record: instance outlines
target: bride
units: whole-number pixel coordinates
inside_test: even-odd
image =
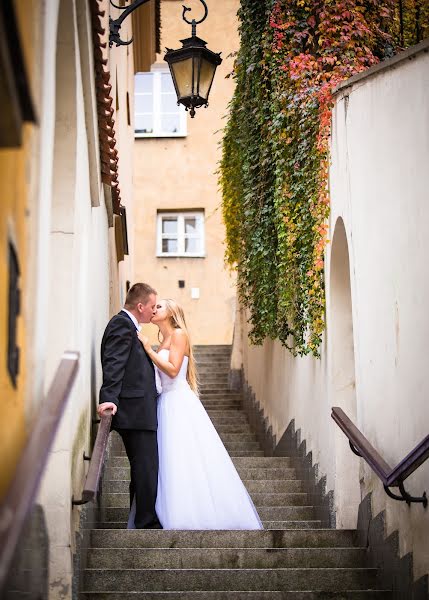
[[[198,397],[198,392],[195,362],[182,308],[174,300],[161,300],[157,305],[157,312],[150,321],[158,326],[163,338],[157,353],[152,349],[147,337],[139,333],[139,337],[160,375],[162,391],[158,401],[158,438],[159,460],[158,491],[156,503],[156,512],[164,529],[200,530],[217,529],[263,529],[262,524],[253,503],[212,423]],[[133,511],[131,511],[128,527],[133,528]]]

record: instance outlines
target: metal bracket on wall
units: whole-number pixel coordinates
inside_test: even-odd
[[[383,486],[386,493],[389,497],[395,500],[400,501],[405,501],[409,507],[411,503],[422,503],[425,509],[428,505],[428,501],[426,492],[424,491],[421,497],[416,497],[412,496],[405,490],[403,481],[399,481],[397,485],[387,486],[385,483]],[[353,453],[359,457],[363,456],[361,454],[349,439],[349,445]],[[399,487],[400,495],[393,493],[390,489],[390,487]]]
[[[403,482],[399,482],[398,487],[401,495],[397,495],[390,490],[388,486],[384,485],[384,489],[387,495],[391,498],[400,501],[405,501],[409,507],[411,503],[422,503],[425,509],[427,507],[428,503],[426,492],[423,492],[423,495],[420,497],[416,497],[412,496],[405,490]]]
[[[109,46],[112,47],[114,43],[116,46],[127,45],[131,44],[133,42],[133,38],[129,39],[131,40],[123,41],[120,37],[120,31],[123,21],[133,12],[138,8],[150,0],[136,0],[128,6],[121,6],[117,5],[111,0],[110,0],[110,4],[115,8],[123,11],[120,17],[114,20],[109,15]]]

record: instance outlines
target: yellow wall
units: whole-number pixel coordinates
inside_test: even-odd
[[[25,416],[26,346],[25,319],[22,314],[26,291],[27,246],[26,242],[29,216],[28,193],[28,183],[30,167],[30,147],[34,126],[27,124],[23,128],[23,142],[21,147],[16,149],[0,149],[0,179],[2,183],[0,231],[0,394],[2,409],[0,423],[0,454],[2,461],[0,472],[0,498],[4,495],[12,476],[26,438]],[[7,367],[8,333],[8,291],[9,285],[8,262],[8,239],[14,243],[20,267],[21,311],[17,325],[17,341],[20,351],[20,364],[16,389],[12,384]],[[19,1],[15,5],[25,60],[32,55],[33,45],[30,33],[32,28],[34,3],[25,4],[26,9],[22,11],[23,3]],[[32,73],[27,68],[30,79]]]

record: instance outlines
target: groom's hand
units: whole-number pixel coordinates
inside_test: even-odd
[[[98,405],[97,410],[98,415],[101,417],[105,415],[107,411],[112,410],[112,416],[116,414],[117,410],[117,405],[111,402],[105,402]]]

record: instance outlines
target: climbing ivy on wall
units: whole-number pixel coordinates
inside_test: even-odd
[[[223,199],[223,214],[226,227],[226,260],[238,272],[238,294],[243,305],[249,310],[252,342],[259,345],[266,338],[279,339],[293,354],[318,356],[324,324],[324,252],[327,242],[327,220],[329,213],[328,169],[329,159],[329,140],[334,88],[343,80],[363,70],[396,51],[399,33],[397,3],[391,0],[241,0],[239,12],[241,45],[236,58],[233,75],[236,85],[223,138],[222,156],[219,173]]]

